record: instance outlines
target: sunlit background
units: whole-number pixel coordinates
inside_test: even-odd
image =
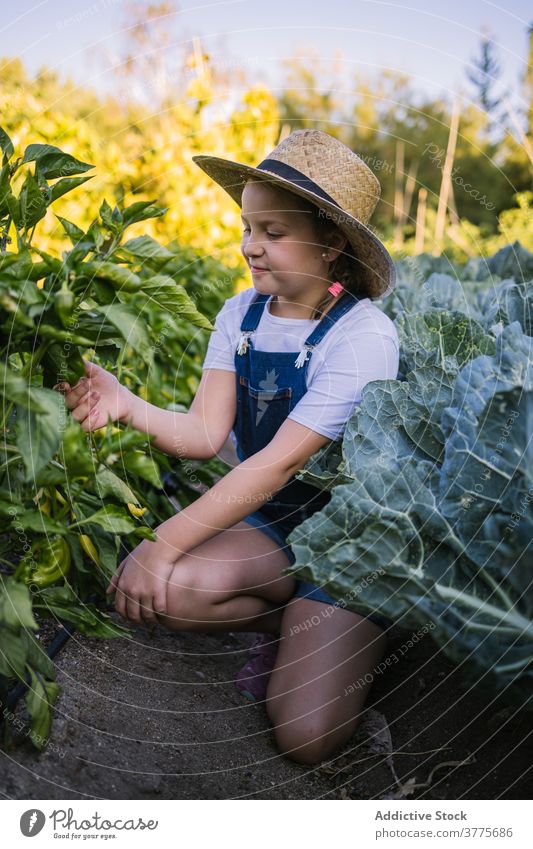
[[[35,2],[23,0],[4,13],[1,80],[2,122],[17,147],[36,140],[56,144],[95,166],[95,177],[84,187],[56,204],[56,212],[84,225],[94,219],[103,196],[111,203],[152,198],[168,207],[168,214],[142,227],[164,241],[176,239],[239,268],[240,224],[236,205],[190,161],[194,153],[212,153],[256,165],[293,128],[318,127],[338,137],[363,157],[382,183],[382,197],[371,223],[395,255],[446,252],[453,260],[487,254],[516,239],[532,250],[533,50],[529,4],[516,0],[503,9],[487,2],[437,4],[332,0],[326,5],[247,0],[207,3],[129,3],[118,0]],[[62,244],[57,222],[51,214],[40,226],[44,247]]]

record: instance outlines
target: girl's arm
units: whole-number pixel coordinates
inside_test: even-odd
[[[118,612],[137,622],[157,622],[157,614],[166,614],[166,590],[175,565],[181,556],[226,529],[231,527],[256,510],[277,492],[314,453],[331,440],[287,418],[269,445],[233,469],[197,500],[159,526],[156,531],[157,541],[144,540],[121,564],[107,589],[109,593],[116,590],[115,606]]]
[[[231,527],[256,510],[260,509],[263,502],[273,497],[307,461],[310,457],[331,440],[287,418],[271,442],[263,449],[234,468],[199,498],[157,528],[157,545],[161,545],[167,556],[177,561],[181,555],[210,539],[221,531]]]
[[[154,437],[153,445],[169,455],[190,459],[209,459],[219,452],[227,439],[235,418],[236,404],[235,373],[226,370],[205,369],[195,397],[188,412],[182,413],[162,409],[143,400],[121,384],[114,375],[94,363],[84,360],[86,375],[72,388],[67,384],[59,384],[55,387],[65,392],[65,400],[75,419],[80,422],[84,430],[91,431],[106,425],[109,417],[114,421],[131,424],[135,428]]]
[[[165,410],[147,402],[127,390],[130,396],[127,415],[121,417],[120,421],[155,437],[153,445],[170,455],[188,459],[210,459],[220,451],[227,439],[235,419],[236,409],[236,396],[235,373],[225,370],[207,369],[203,371],[201,381],[194,399],[188,411],[184,413]]]

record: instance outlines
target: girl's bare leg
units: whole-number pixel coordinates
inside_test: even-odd
[[[167,614],[158,616],[159,623],[172,630],[199,631],[263,631],[279,634],[284,605],[294,593],[295,583],[293,578],[280,574],[290,561],[276,543],[259,530],[243,522],[239,522],[181,557],[174,568],[167,591]]]
[[[329,756],[352,736],[360,719],[369,688],[365,679],[382,658],[387,646],[387,638],[384,631],[371,621],[345,609],[301,598],[294,598],[286,605],[282,620],[281,639],[275,668],[268,684],[266,706],[269,716],[275,727],[275,735],[279,749],[290,758],[305,764],[317,763]]]
[[[161,624],[172,630],[199,631],[263,631],[282,635],[276,664],[268,685],[266,705],[280,751],[292,759],[306,764],[319,763],[350,738],[359,722],[369,688],[365,678],[382,659],[387,643],[385,632],[376,624],[352,612],[322,603],[293,597],[295,579],[280,574],[290,561],[277,545],[259,530],[241,521],[184,555],[176,565],[168,587],[168,614],[158,617]]]

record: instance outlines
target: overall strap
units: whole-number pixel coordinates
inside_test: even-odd
[[[360,299],[356,296],[350,294],[334,304],[330,311],[324,316],[305,341],[303,348],[295,362],[296,369],[304,366],[311,352],[318,344],[335,323],[353,307]]]
[[[249,306],[240,326],[241,335],[239,341],[237,349],[237,354],[245,354],[248,348],[248,340],[259,324],[263,311],[266,302],[270,296],[259,293]]]

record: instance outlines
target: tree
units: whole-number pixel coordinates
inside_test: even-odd
[[[467,67],[466,73],[475,90],[474,98],[488,115],[492,124],[498,118],[498,114],[501,104],[501,97],[494,94],[494,89],[497,85],[501,72],[501,67],[495,55],[494,43],[488,35],[484,34],[481,40],[479,56],[473,59],[471,68]]]

